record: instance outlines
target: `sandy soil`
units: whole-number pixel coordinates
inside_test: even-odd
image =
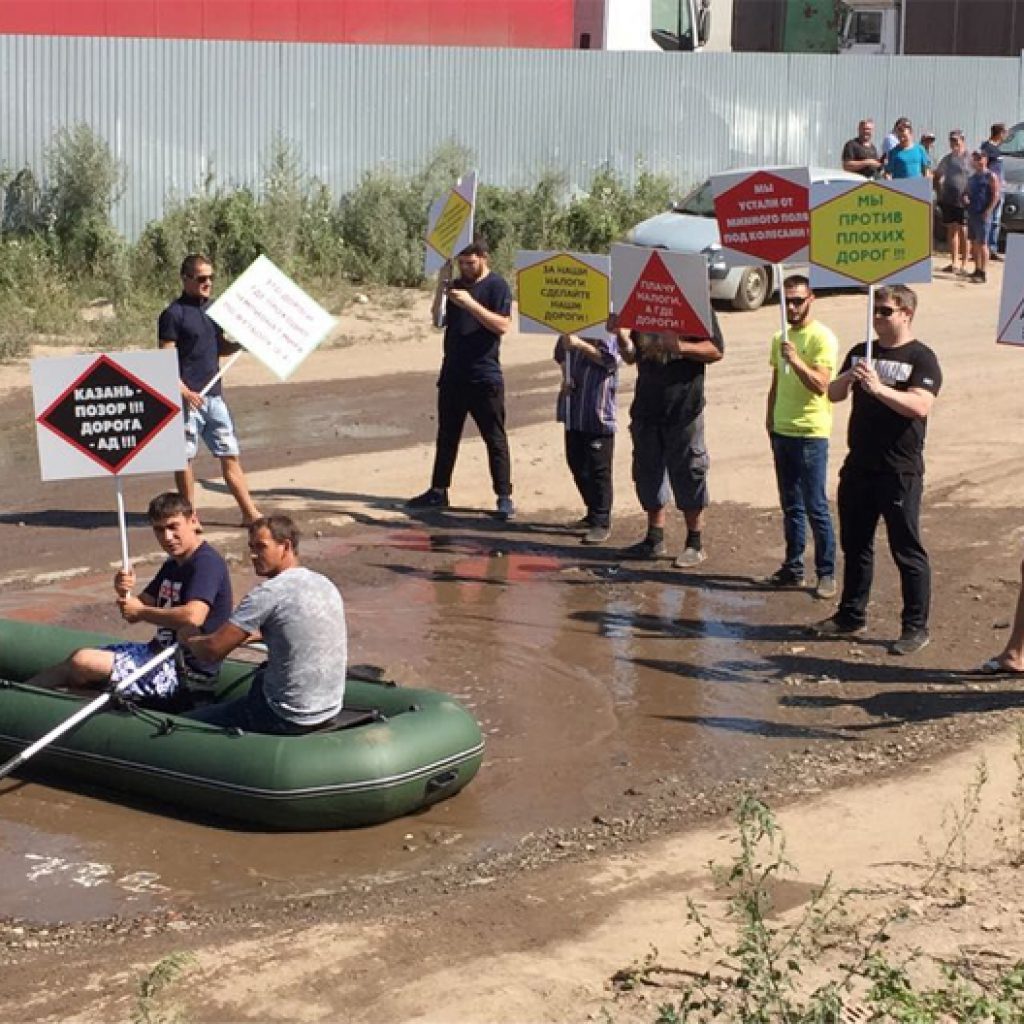
[[[569,1021],[610,1014],[613,1020],[649,1020],[669,992],[646,985],[618,994],[609,979],[656,948],[659,965],[695,967],[684,901],[693,896],[721,919],[725,907],[706,864],[731,859],[733,829],[724,818],[690,831],[682,817],[646,839],[607,846],[576,839],[536,867],[525,857],[510,871],[481,869],[448,884],[425,885],[379,907],[333,913],[330,906],[269,920],[250,914],[206,928],[188,922],[115,936],[110,942],[62,948],[58,985],[46,940],[9,945],[3,954],[19,971],[6,970],[0,1017],[14,1020],[122,1020],[136,1007],[139,978],[165,955],[188,949],[196,958],[165,998],[194,1020],[284,1020]],[[826,792],[795,765],[791,797],[779,815],[797,871],[781,914],[797,915],[831,870],[839,887],[864,890],[855,903],[866,914],[903,904],[909,913],[892,927],[895,948],[923,947],[935,957],[967,956],[980,969],[1024,955],[1020,876],[1009,864],[1020,804],[1015,727],[1019,699],[1013,686],[950,678],[945,674],[942,696],[991,698],[972,745],[936,729],[913,753],[861,766],[878,777]],[[1018,351],[994,345],[999,267],[984,288],[940,277],[922,290],[917,334],[938,351],[947,381],[929,425],[927,524],[948,557],[936,588],[936,642],[924,661],[937,672],[978,663],[997,649],[1010,612],[1019,545],[1021,438]],[[760,533],[765,511],[775,507],[772,467],[763,428],[768,334],[777,327],[778,307],[751,314],[724,314],[727,358],[710,373],[708,423],[714,501],[733,507],[717,535],[714,506],[707,527],[709,548],[748,572],[771,571],[782,538]],[[274,504],[337,525],[405,519],[398,500],[423,488],[430,470],[430,404],[411,410],[409,442],[381,451],[318,450],[307,459],[300,444],[286,470],[251,457],[251,484]],[[504,345],[504,364],[526,384],[508,399],[520,520],[573,510],[578,503],[562,458],[561,439],[548,414],[556,385],[550,338],[513,336]],[[439,341],[426,327],[426,300],[412,295],[404,308],[371,302],[344,318],[339,339],[303,365],[294,382],[311,390],[334,381],[374,381],[385,376],[424,388],[438,359]],[[968,832],[969,869],[919,892],[950,829],[950,805],[958,805],[983,755],[989,768],[979,817]],[[452,498],[462,508],[492,507],[481,444],[472,437],[463,445]],[[837,294],[819,299],[818,315],[838,332],[844,348],[863,336],[865,304],[861,296]],[[617,459],[618,511],[616,542],[628,542],[641,524],[631,499],[625,434]],[[833,644],[827,678],[802,693],[843,695],[856,652]],[[242,407],[247,393],[265,395],[270,377],[253,364],[239,367],[230,384]],[[887,602],[875,611],[891,632],[896,615],[890,570],[880,568]],[[0,377],[12,400],[24,401],[25,370],[14,367]],[[225,494],[211,486],[202,497],[208,516],[232,512]],[[893,711],[883,698],[861,705],[865,720],[883,723]],[[844,446],[845,409],[839,409],[834,436],[833,484]],[[873,678],[894,684],[917,670],[909,664]],[[966,903],[950,898],[950,886],[965,889]],[[626,369],[622,424],[632,381]]]

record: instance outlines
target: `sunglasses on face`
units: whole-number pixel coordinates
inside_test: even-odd
[[[874,310],[874,315],[879,317],[888,318],[892,317],[897,310],[893,307],[889,306],[876,306]]]
[[[809,296],[795,297],[786,296],[784,301],[787,307],[791,307],[798,308],[803,305],[809,300]]]
[[[194,281],[199,284],[211,283],[214,279],[214,274],[205,274],[203,275],[187,275],[189,279]]]

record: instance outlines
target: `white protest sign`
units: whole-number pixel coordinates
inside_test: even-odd
[[[703,255],[681,253],[616,243],[611,249],[612,303],[620,327],[651,333],[673,333],[693,337],[711,337],[711,308],[707,265]]]
[[[284,381],[334,328],[336,320],[262,254],[247,269],[207,310],[208,315],[230,336],[261,361]]]
[[[1024,346],[1024,236],[1016,234],[1009,234],[1006,241],[1005,260],[998,323],[997,343],[1020,346]]]
[[[186,467],[184,433],[177,356],[171,349],[147,352],[125,352],[36,359],[30,365],[41,477],[44,481],[105,476],[119,476],[180,470]]]
[[[805,167],[788,167],[769,170],[738,171],[712,177],[711,185],[723,256],[732,265],[801,263],[806,261],[809,236],[809,170]]]
[[[475,206],[477,187],[477,172],[474,170],[459,178],[454,188],[433,202],[429,210],[425,240],[426,244],[424,275],[429,276],[440,270],[443,265],[472,243],[473,239]]]

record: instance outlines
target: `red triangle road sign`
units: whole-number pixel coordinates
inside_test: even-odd
[[[643,332],[660,333],[674,333],[695,337],[709,337],[708,328],[695,312],[659,254],[655,252],[651,256],[639,277],[618,317],[619,326]]]

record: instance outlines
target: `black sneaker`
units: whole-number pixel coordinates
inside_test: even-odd
[[[986,283],[987,279],[986,272],[976,270],[968,276],[967,280],[973,283]]]
[[[496,507],[496,516],[499,520],[506,521],[510,521],[515,519],[516,513],[515,506],[511,496],[501,496],[497,498]]]
[[[904,628],[899,639],[890,644],[888,652],[892,655],[901,656],[913,654],[923,649],[930,641],[929,631],[925,628]]]
[[[813,635],[824,638],[839,638],[860,636],[866,632],[866,626],[852,624],[836,616],[831,617],[808,627]]]
[[[786,567],[782,567],[763,580],[764,584],[770,587],[777,588],[798,587],[802,586],[804,582],[804,575]]]
[[[636,560],[648,560],[665,556],[666,549],[664,540],[655,540],[646,536],[643,540],[626,548],[622,553],[623,557]]]
[[[408,500],[405,504],[406,509],[447,509],[449,505],[447,490],[438,488],[429,488],[428,490]]]
[[[581,543],[585,545],[597,545],[602,544],[608,541],[611,535],[611,529],[609,525],[602,525],[598,524],[590,527],[581,540]]]

